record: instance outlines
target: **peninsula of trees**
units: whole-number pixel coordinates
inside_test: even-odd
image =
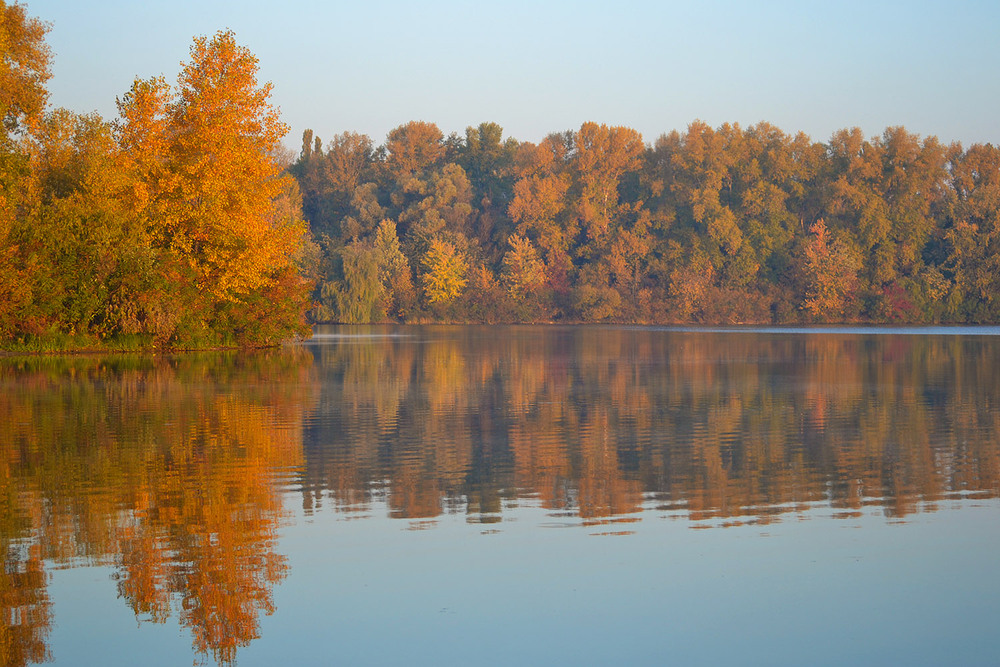
[[[698,120],[649,144],[634,129],[589,123],[534,143],[504,137],[500,125],[488,122],[447,137],[433,122],[411,121],[391,131],[382,144],[350,131],[324,142],[307,129],[297,160],[281,143],[288,130],[270,102],[271,85],[257,82],[257,59],[228,32],[196,40],[174,86],[163,78],[139,79],[118,100],[119,118],[109,122],[96,115],[46,108],[50,56],[45,24],[0,1],[0,347],[119,345],[144,348],[271,344],[309,331],[309,322],[618,322],[692,324],[911,323],[1000,323],[1000,150],[990,145],[952,146],[893,127],[870,139],[857,129],[837,131],[825,144],[768,125],[711,127]]]
[[[50,53],[43,39],[48,26],[26,15],[23,5],[0,3],[0,227],[0,346],[31,350],[88,347],[148,348],[265,345],[308,331],[309,285],[296,262],[307,240],[294,179],[283,173],[281,140],[289,131],[269,101],[271,85],[257,83],[257,59],[228,32],[196,39],[174,87],[161,77],[137,81],[117,102],[120,118],[108,123],[95,114],[80,115],[64,109],[45,110]]]

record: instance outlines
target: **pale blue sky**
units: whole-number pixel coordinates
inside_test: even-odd
[[[380,144],[389,130],[412,119],[435,122],[447,134],[487,120],[501,124],[507,135],[527,142],[592,121],[633,127],[649,142],[698,118],[714,126],[733,121],[745,126],[765,120],[792,134],[800,130],[823,142],[839,128],[859,126],[869,137],[892,125],[966,145],[1000,140],[1000,2],[578,2],[562,1],[460,2],[456,0],[322,2],[318,0],[245,1],[27,0],[29,13],[53,24],[48,40],[55,53],[51,104],[115,117],[115,98],[127,91],[134,78],[163,74],[173,82],[194,37],[228,28],[260,58],[262,79],[274,82],[273,100],[292,129],[285,143],[296,148],[307,126],[324,138],[348,130],[364,133]]]

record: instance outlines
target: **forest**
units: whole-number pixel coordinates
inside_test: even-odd
[[[672,131],[650,145],[632,128],[585,123],[578,130],[552,134],[537,144],[503,137],[501,126],[487,122],[446,138],[433,123],[411,122],[394,129],[379,147],[366,136],[344,132],[325,144],[306,130],[300,156],[290,170],[299,183],[305,216],[319,249],[315,321],[600,322],[705,324],[906,323],[979,323],[1000,321],[1000,151],[991,145],[946,145],[893,126],[877,137],[865,138],[859,129],[840,130],[826,144],[761,123],[745,128],[729,123],[716,129],[696,120],[684,132]]]
[[[87,347],[146,349],[268,345],[308,334],[314,322],[599,322],[697,324],[924,323],[994,323],[1000,321],[1000,154],[994,145],[950,145],[894,127],[867,139],[859,128],[839,130],[825,143],[767,124],[710,126],[698,120],[648,143],[636,130],[589,122],[534,143],[503,136],[502,126],[488,121],[447,136],[432,122],[410,121],[390,131],[381,145],[361,133],[345,132],[325,141],[306,130],[298,157],[282,143],[289,131],[270,99],[272,84],[257,81],[258,59],[228,31],[195,39],[174,85],[162,77],[139,79],[117,99],[118,119],[48,108],[46,84],[51,74],[46,24],[28,15],[23,5],[0,3],[0,347],[20,349]]]

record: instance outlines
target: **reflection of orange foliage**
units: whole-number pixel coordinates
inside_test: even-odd
[[[427,476],[411,473],[405,473],[393,479],[393,491],[390,497],[390,509],[394,517],[401,518],[432,518],[438,516],[441,512],[441,492],[433,476]]]
[[[579,328],[568,330],[516,327],[431,329],[432,344],[408,345],[386,338],[324,350],[323,368],[342,368],[344,378],[367,378],[331,389],[338,419],[337,432],[348,433],[326,478],[312,480],[318,487],[331,486],[335,497],[361,498],[369,482],[385,480],[393,516],[431,517],[463,498],[470,514],[497,514],[502,497],[531,496],[548,509],[572,509],[583,518],[615,516],[639,510],[645,492],[687,512],[691,518],[752,517],[757,523],[822,502],[851,512],[876,502],[892,516],[903,516],[966,488],[998,494],[1000,420],[979,406],[1000,381],[986,370],[998,366],[997,352],[987,346],[964,346],[960,339],[865,337],[853,335],[721,335]],[[937,386],[948,386],[946,409],[930,409],[921,393]],[[950,424],[949,414],[968,416]]]
[[[594,411],[598,413],[593,421],[583,424],[580,433],[580,458],[578,492],[578,504],[581,517],[588,518],[617,515],[637,511],[641,503],[641,490],[638,480],[625,480],[619,465],[617,441],[610,435],[610,430],[606,421],[609,416],[601,411]]]
[[[27,554],[21,554],[22,546],[10,544],[5,540],[0,540],[5,560],[4,567],[0,569],[0,657],[3,665],[14,667],[51,660],[51,656],[45,642],[52,623],[52,611],[46,588],[46,576],[37,545],[30,547]]]
[[[39,360],[39,370],[20,378],[13,396],[0,408],[17,413],[46,415],[46,419],[15,420],[23,430],[15,441],[38,443],[34,452],[23,450],[14,472],[35,492],[28,512],[37,535],[37,549],[56,559],[84,555],[116,564],[119,593],[140,617],[162,623],[176,609],[183,624],[192,630],[196,650],[212,654],[220,663],[234,660],[236,649],[258,636],[258,614],[273,612],[271,589],[285,574],[284,558],[272,551],[283,510],[273,477],[277,470],[302,464],[301,423],[311,404],[310,356],[283,352],[247,356],[239,364],[224,356],[186,357],[179,362],[105,363],[99,360]],[[71,402],[74,410],[58,409]],[[43,515],[35,507],[50,507]],[[7,375],[0,367],[0,382]]]

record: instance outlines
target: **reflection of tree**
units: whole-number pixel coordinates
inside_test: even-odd
[[[284,557],[273,552],[276,525],[282,511],[270,478],[276,465],[298,465],[298,439],[275,429],[275,419],[269,410],[228,398],[208,405],[209,412],[191,424],[184,424],[161,457],[149,461],[139,487],[144,502],[121,542],[119,591],[137,612],[158,620],[165,617],[170,596],[178,596],[181,623],[191,628],[199,652],[212,652],[220,663],[234,660],[236,649],[258,636],[258,612],[273,612],[271,587],[285,575]]]
[[[52,622],[51,604],[48,597],[46,576],[38,547],[15,544],[2,540],[0,544],[4,554],[4,566],[0,573],[0,656],[3,664],[12,667],[51,660],[46,641]]]
[[[4,560],[0,575],[0,664],[13,667],[50,660],[50,653],[46,643],[52,622],[52,612],[47,590],[47,581],[40,546],[30,542],[32,524],[37,522],[38,506],[37,498],[31,498],[17,482],[18,465],[24,453],[20,443],[13,439],[10,432],[14,428],[15,404],[0,375],[0,442],[5,444],[0,450],[0,553]]]
[[[0,438],[13,444],[8,478],[31,499],[25,513],[30,528],[14,534],[33,534],[34,561],[22,563],[8,555],[5,581],[32,581],[38,618],[47,622],[48,607],[39,557],[61,560],[79,557],[114,564],[119,594],[141,618],[161,623],[174,611],[193,634],[195,648],[222,663],[233,661],[236,650],[258,636],[258,614],[273,612],[272,586],[285,576],[285,558],[274,551],[276,531],[284,511],[274,479],[276,471],[301,464],[301,424],[312,394],[308,356],[301,353],[281,352],[231,358],[213,355],[156,361],[44,360],[22,365],[15,376],[11,368],[0,367],[0,383],[10,390],[0,398]],[[19,609],[4,597],[4,614]],[[44,652],[44,635],[41,631],[37,650]]]
[[[374,488],[384,488],[394,517],[429,517],[460,507],[487,520],[501,511],[503,498],[534,497],[547,509],[571,509],[586,519],[631,513],[642,507],[645,493],[665,507],[684,509],[692,519],[747,516],[763,522],[781,513],[823,503],[849,514],[876,503],[890,516],[902,516],[969,490],[1000,496],[1000,420],[993,405],[1000,392],[1000,378],[994,377],[1000,351],[992,338],[912,336],[713,334],[618,329],[458,328],[404,329],[415,338],[375,337],[316,349],[324,388],[319,419],[308,440],[307,498],[319,499],[327,488],[341,508],[366,509]]]

